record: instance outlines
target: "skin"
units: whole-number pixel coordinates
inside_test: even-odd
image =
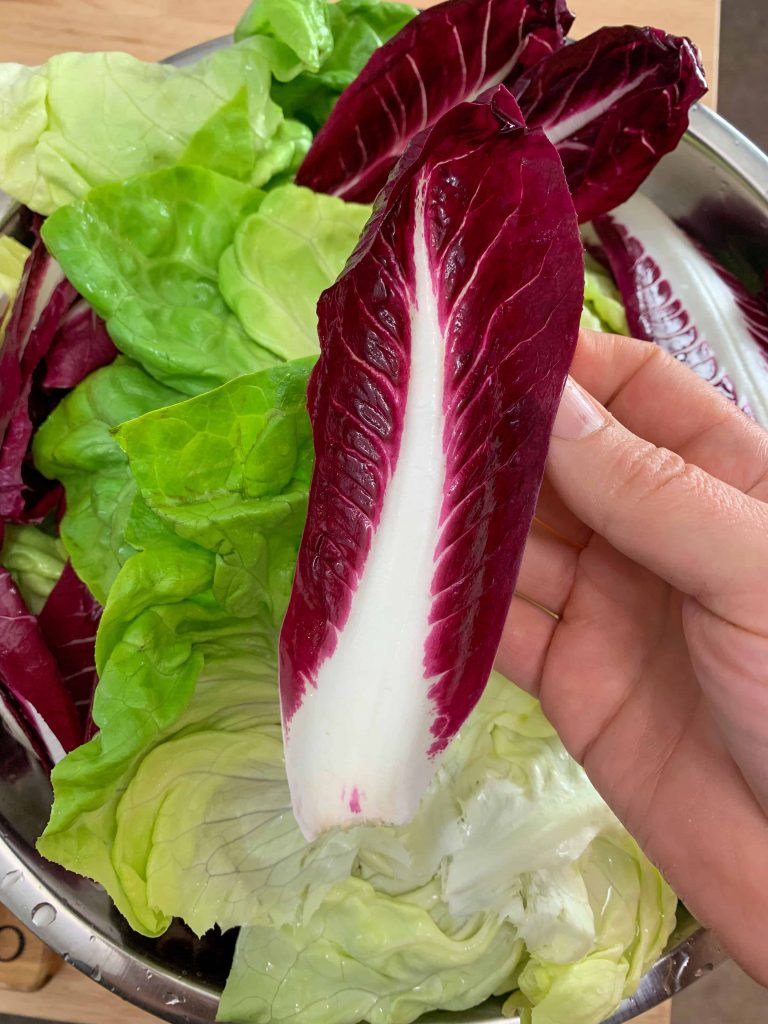
[[[768,986],[768,434],[709,386],[654,345],[583,331],[571,373],[580,386],[569,382],[556,420],[545,481],[497,660],[499,670],[536,695],[569,751],[584,767],[590,779],[696,917],[717,934],[729,952],[758,981]]]

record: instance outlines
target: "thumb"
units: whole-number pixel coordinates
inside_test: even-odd
[[[763,630],[765,590],[768,575],[768,506],[685,461],[678,455],[634,435],[569,377],[555,421],[548,462],[549,477],[567,506],[585,523],[617,549],[695,599],[714,614],[748,629]]]

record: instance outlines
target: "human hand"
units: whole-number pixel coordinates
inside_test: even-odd
[[[699,921],[714,929],[728,950],[757,980],[768,986],[768,434],[656,345],[583,331],[571,373],[605,408],[569,382],[556,421],[545,480],[497,660],[497,668],[541,699],[543,710],[590,779]]]

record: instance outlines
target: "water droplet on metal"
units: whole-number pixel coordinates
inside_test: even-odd
[[[145,973],[146,974],[146,978],[148,981],[153,979],[152,978],[154,977],[154,973],[151,970],[147,969]]]
[[[91,979],[99,983],[102,979],[102,971],[101,967],[97,965],[92,969],[91,974]]]
[[[168,992],[163,996],[163,1001],[166,1006],[176,1006],[182,1004],[184,1000],[179,995],[172,992]]]
[[[11,870],[5,874],[0,884],[0,889],[6,889],[17,883],[23,877],[21,870]]]
[[[57,916],[57,912],[53,906],[47,903],[39,903],[33,909],[31,915],[31,920],[32,924],[38,927],[44,927],[52,925],[55,921]]]

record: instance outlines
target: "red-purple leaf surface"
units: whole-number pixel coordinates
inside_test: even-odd
[[[317,135],[296,177],[298,184],[360,202],[372,202],[411,139],[460,102],[477,98],[484,90],[500,82],[510,82],[547,54],[562,46],[573,19],[564,0],[448,0],[420,14],[373,55],[359,76],[342,94],[330,116]]]
[[[98,680],[95,664],[95,638],[102,611],[101,607],[74,571],[69,561],[48,599],[38,618],[40,629],[48,647],[56,661],[64,684],[76,707],[85,732],[90,733],[92,724],[90,714],[93,696]]]
[[[688,110],[708,89],[697,49],[688,39],[671,36],[655,28],[607,27],[544,58],[511,86],[529,127],[542,127],[561,155],[579,218],[583,223],[629,199],[664,154],[674,149],[688,126]]]
[[[117,351],[108,333],[104,322],[84,299],[80,298],[64,315],[45,359],[46,369],[42,384],[48,389],[71,389],[92,372],[99,368],[112,362],[117,355]]]
[[[7,722],[9,715],[17,735],[21,732],[29,744],[48,766],[57,763],[65,754],[79,745],[82,739],[82,727],[73,703],[61,679],[55,660],[46,645],[37,621],[27,608],[8,571],[0,568],[0,713]]]
[[[40,385],[38,367],[48,352],[63,316],[75,300],[76,292],[38,237],[29,256],[6,330],[0,354],[0,518],[26,522],[36,517],[29,512],[51,488],[50,482],[41,482],[42,490],[38,493],[31,489],[25,472],[29,443],[35,426],[48,414],[58,398],[44,393]]]
[[[610,214],[596,219],[594,226],[625,303],[630,330],[635,336],[659,344],[764,425],[768,427],[768,311],[762,303],[752,298],[740,282],[721,266],[647,197],[639,194]]]
[[[280,680],[288,775],[297,818],[306,836],[362,821],[405,822],[411,817],[444,749],[481,695],[491,670],[542,477],[551,426],[575,345],[583,293],[583,260],[575,213],[558,155],[542,132],[525,130],[509,92],[501,86],[480,101],[458,105],[410,147],[388,184],[355,252],[336,284],[322,295],[318,309],[322,353],[309,389],[317,459],[294,587],[281,636]]]

